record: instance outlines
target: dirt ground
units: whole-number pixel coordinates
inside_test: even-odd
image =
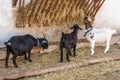
[[[19,80],[120,80],[120,60],[116,61],[113,61],[105,62],[97,64],[87,66],[76,68],[71,69],[63,71],[58,71],[41,75],[29,77],[22,78]],[[48,54],[37,54],[31,55],[32,62],[30,64],[28,61],[24,60],[23,56],[17,58],[17,63],[19,67],[20,68],[14,68],[12,61],[12,59],[9,60],[9,68],[5,68],[5,60],[0,60],[0,76],[8,76],[6,75],[17,73],[23,71],[38,69],[42,69],[52,67],[58,64],[64,64],[62,65],[70,64],[66,60],[65,53],[64,56],[64,62],[62,63],[59,62],[59,51],[58,49],[53,51]],[[94,55],[90,55],[90,51],[89,47],[81,47],[76,51],[77,55],[76,57],[70,57],[71,62],[70,63],[83,62],[85,62],[85,60],[97,58],[100,58],[105,57],[109,55],[111,56],[114,55],[120,55],[120,44],[114,44],[113,46],[112,44],[110,50],[107,55],[103,53],[105,47],[101,46],[99,46],[95,47],[95,53]],[[0,50],[0,53],[5,53],[5,49],[1,49],[3,50]]]
[[[76,68],[71,69],[67,70],[54,72],[41,75],[29,77],[26,77],[19,80],[120,80],[120,60],[117,61],[113,61],[100,63],[92,65]],[[89,48],[87,47],[82,48],[77,50],[78,56],[76,57],[72,57],[70,58],[72,63],[73,62],[83,61],[87,59],[94,58],[104,57],[108,55],[120,54],[120,45],[113,45],[115,46],[111,46],[111,48],[109,52],[111,54],[104,54],[103,52],[104,48],[102,47],[96,47],[96,54],[92,56],[89,53]],[[59,59],[56,58],[56,60],[54,55],[53,57],[56,61],[55,65],[56,64],[57,64],[58,61],[59,63]],[[65,61],[67,60],[64,60],[64,63],[69,63]],[[56,52],[55,52],[56,54],[58,53]]]
[[[120,80],[120,61],[113,61],[109,62],[105,62],[93,65],[83,67],[71,69],[67,70],[54,72],[45,74],[43,75],[28,77],[20,79],[21,80]]]

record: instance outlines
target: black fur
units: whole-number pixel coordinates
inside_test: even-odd
[[[43,50],[48,48],[48,41],[44,38],[37,38],[39,41],[40,45],[43,49]]]
[[[31,50],[35,45],[36,47],[38,43],[40,43],[39,46],[43,47],[43,49],[47,49],[48,46],[44,48],[45,47],[41,45],[45,45],[43,44],[41,44],[41,40],[39,37],[38,40],[36,39],[31,35],[27,34],[28,35],[14,36],[7,41],[9,42],[5,42],[6,48],[6,53],[5,66],[8,67],[8,61],[10,53],[12,53],[13,57],[13,63],[15,67],[18,67],[17,63],[16,65],[16,60],[17,56],[21,56],[24,55],[24,57],[27,61],[27,58],[29,62],[33,61],[30,59],[30,54]],[[46,38],[45,40],[47,41]],[[27,55],[28,52],[28,57]],[[46,43],[44,44],[46,45]]]
[[[77,35],[79,28],[81,30],[83,29],[78,26],[80,25],[74,24],[76,25],[72,25],[74,26],[69,29],[73,29],[73,32],[72,32],[68,34],[66,34],[62,33],[62,36],[60,42],[60,62],[63,62],[63,49],[64,47],[67,51],[66,56],[67,61],[70,61],[69,56],[70,54],[71,56],[71,50],[73,47],[73,55],[76,56],[76,52],[75,52],[77,41]]]

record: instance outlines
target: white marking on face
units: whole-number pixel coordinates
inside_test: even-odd
[[[11,43],[9,42],[6,44],[11,45]]]
[[[42,43],[47,43],[47,41],[45,40],[43,40]]]

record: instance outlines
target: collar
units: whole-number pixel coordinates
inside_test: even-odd
[[[87,36],[85,35],[93,29],[93,27],[91,27],[87,29],[86,28],[87,32],[85,32],[84,36]]]
[[[40,45],[39,40],[38,38],[37,40],[37,46],[39,46]]]
[[[86,28],[87,32],[92,30],[94,28],[92,27],[91,27],[87,29]]]

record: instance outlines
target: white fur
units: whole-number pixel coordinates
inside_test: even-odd
[[[43,41],[41,42],[43,43],[47,43],[47,41],[45,40]]]
[[[94,28],[88,32],[85,36],[86,38],[90,43],[91,49],[90,48],[92,56],[94,53],[95,42],[106,42],[106,47],[104,53],[105,53],[109,50],[110,46],[110,41],[113,34],[116,33],[116,30],[107,28],[98,29]],[[87,31],[86,29],[85,31]],[[91,38],[92,37],[94,38]]]
[[[11,42],[8,42],[7,45],[11,45]]]

